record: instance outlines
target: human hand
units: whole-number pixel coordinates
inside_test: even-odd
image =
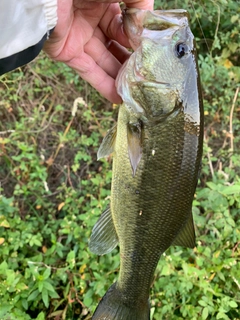
[[[121,97],[116,93],[115,83],[115,79],[120,68],[124,62],[130,55],[125,47],[130,47],[128,40],[123,31],[120,6],[117,0],[58,0],[58,21],[54,30],[49,39],[45,42],[44,49],[52,59],[63,62],[77,71],[81,77],[88,82],[107,99],[115,103],[121,103]],[[125,3],[127,7],[152,10],[154,0],[126,0]]]

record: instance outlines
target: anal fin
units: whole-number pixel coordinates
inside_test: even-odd
[[[188,248],[193,248],[196,246],[195,241],[195,234],[193,218],[191,212],[191,214],[185,225],[180,231],[177,236],[174,240],[172,244],[172,245],[190,247]]]
[[[93,228],[89,243],[89,247],[90,251],[98,255],[101,255],[106,254],[110,252],[117,246],[118,242],[118,238],[114,224],[112,218],[110,207],[108,207],[102,214],[97,222]]]

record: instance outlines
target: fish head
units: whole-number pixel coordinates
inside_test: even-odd
[[[187,113],[190,118],[194,121],[199,121],[199,116],[195,109],[198,104],[198,72],[195,59],[195,52],[194,37],[190,29],[188,21],[188,13],[184,10],[165,10],[149,11],[134,9],[127,9],[123,14],[124,29],[129,39],[131,45],[134,52],[126,62],[120,71],[117,80],[117,90],[130,111],[137,113],[141,113],[147,118],[160,117],[169,115],[180,109]]]

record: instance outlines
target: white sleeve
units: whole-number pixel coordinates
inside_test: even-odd
[[[0,0],[0,59],[3,58],[8,57],[14,54],[22,51],[38,43],[46,34],[48,35],[50,30],[56,26],[57,20],[57,0]]]

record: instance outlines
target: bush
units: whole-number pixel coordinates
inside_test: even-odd
[[[62,64],[50,62],[42,53],[33,63],[0,77],[1,106],[0,141],[0,286],[0,319],[15,319],[88,319],[106,290],[117,278],[119,266],[118,248],[106,256],[97,257],[88,250],[88,241],[92,228],[101,212],[109,203],[111,176],[111,159],[96,161],[96,153],[105,132],[116,122],[117,108],[104,100],[69,68]],[[164,9],[182,7],[189,9],[194,34],[197,42],[205,111],[205,136],[202,169],[194,201],[193,212],[196,226],[198,246],[193,250],[172,246],[159,261],[151,294],[151,313],[154,320],[165,319],[240,319],[239,249],[240,183],[240,133],[240,112],[236,100],[239,78],[239,23],[239,10],[237,2],[224,0],[199,2],[180,1],[156,1],[156,7]]]

